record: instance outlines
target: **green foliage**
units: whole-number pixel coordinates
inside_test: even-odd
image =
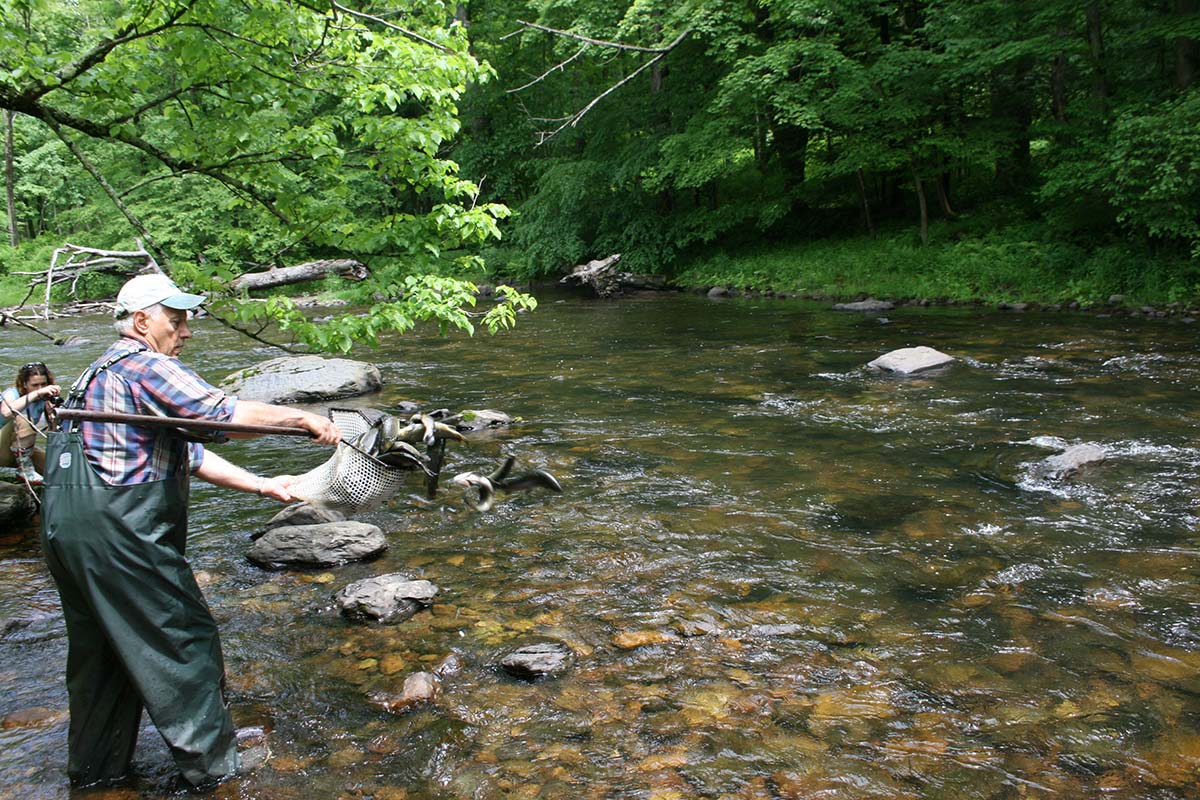
[[[74,141],[120,195],[131,221],[180,278],[216,290],[245,269],[335,255],[358,258],[375,268],[363,292],[390,294],[387,283],[420,273],[454,273],[477,268],[472,251],[497,238],[508,209],[499,202],[480,201],[478,185],[461,177],[447,150],[460,129],[458,105],[468,83],[486,84],[495,73],[470,53],[464,27],[454,20],[454,6],[438,0],[413,0],[397,11],[375,2],[339,5],[291,0],[201,0],[185,3],[138,0],[116,5],[103,0],[0,0],[0,106],[22,114],[18,193],[33,234],[47,229],[48,220],[87,236],[91,246],[127,245],[131,231],[108,223],[123,218],[67,155],[52,128]],[[419,283],[400,309],[387,307],[363,320],[340,320],[322,333],[295,328],[314,345],[344,350],[346,340],[372,342],[390,324],[401,330],[424,314],[415,305],[426,300],[437,307],[428,313],[464,330],[466,314],[464,285],[426,295]],[[272,306],[269,315],[287,319],[286,308]]]

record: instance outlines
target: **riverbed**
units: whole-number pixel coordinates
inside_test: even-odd
[[[325,570],[269,572],[245,560],[252,535],[279,507],[261,498],[194,484],[189,555],[222,630],[235,720],[266,728],[274,757],[263,769],[221,791],[244,798],[847,798],[1200,798],[1200,363],[1196,327],[1173,319],[1115,319],[1085,314],[901,308],[881,319],[802,301],[659,294],[598,301],[549,292],[516,329],[493,337],[416,333],[352,355],[380,366],[384,391],[339,406],[499,409],[519,419],[513,428],[449,448],[445,473],[491,469],[507,455],[558,476],[565,492],[508,495],[489,512],[474,512],[450,486],[428,503],[421,483],[363,519],[384,528],[391,546],[378,560]],[[0,799],[66,797],[65,639],[55,593],[31,530],[0,535],[0,622],[23,622],[0,640],[0,717],[20,721],[0,731]],[[398,625],[357,625],[338,616],[331,596],[352,581],[391,571],[428,579],[442,589],[433,607]],[[68,383],[112,338],[107,319],[83,318],[49,322],[54,334],[88,336],[95,345],[58,349],[28,331],[3,328],[0,373],[7,381],[24,362],[44,358]],[[212,381],[275,354],[202,319],[182,358]],[[329,451],[280,437],[219,446],[224,457],[259,472],[302,472],[323,462]],[[157,798],[176,792],[170,758],[148,721],[140,739],[134,787],[108,796]],[[497,661],[520,644],[562,642],[573,653],[569,670],[531,683],[506,676]],[[929,345],[960,359],[950,367],[908,378],[871,372],[864,364],[884,352],[911,345]],[[404,714],[391,714],[373,700],[399,691],[406,675],[441,667],[437,701]],[[1082,441],[1101,444],[1108,459],[1063,482],[1040,476],[1038,462]]]

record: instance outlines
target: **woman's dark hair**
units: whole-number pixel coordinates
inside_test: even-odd
[[[46,377],[48,384],[53,384],[56,382],[53,374],[44,362],[31,362],[22,366],[18,371],[16,382],[16,387],[19,393],[23,395],[27,393],[27,384],[30,378],[39,375]]]

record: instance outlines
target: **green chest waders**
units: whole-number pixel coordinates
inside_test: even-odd
[[[87,460],[79,432],[51,432],[48,437],[42,513],[42,544],[46,559],[61,596],[69,643],[66,677],[70,709],[68,774],[76,786],[118,780],[128,773],[144,707],[165,740],[185,780],[198,787],[233,773],[238,765],[233,724],[224,697],[224,666],[216,625],[185,558],[189,485],[186,469],[171,479],[116,487],[105,482]],[[79,398],[91,375],[82,377],[70,396]]]

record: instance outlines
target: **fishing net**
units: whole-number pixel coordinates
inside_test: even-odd
[[[397,493],[411,476],[412,470],[390,466],[350,444],[371,428],[374,420],[362,412],[354,409],[330,409],[329,416],[342,432],[343,442],[338,445],[333,456],[322,465],[302,475],[288,490],[293,496],[310,504],[352,515],[377,508]]]

